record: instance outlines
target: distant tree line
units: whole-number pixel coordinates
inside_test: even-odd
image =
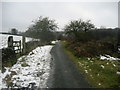
[[[101,40],[105,41],[105,40],[109,42],[114,42],[112,43],[117,42],[115,43],[119,42],[120,38],[119,30],[120,30],[119,28],[113,28],[115,29],[109,28],[105,28],[99,29],[95,28],[94,24],[91,23],[90,20],[86,21],[82,21],[81,19],[79,20],[71,21],[70,24],[66,25],[64,29],[66,34],[66,39],[76,41],[85,42],[93,40]]]
[[[77,20],[70,21],[70,23],[64,27],[64,32],[59,32],[57,31],[58,27],[56,23],[55,24],[55,20],[49,19],[48,17],[44,17],[40,16],[38,20],[37,20],[30,26],[29,27],[25,33],[23,33],[21,34],[29,37],[36,38],[41,40],[41,42],[49,42],[53,40],[57,39],[61,40],[64,39],[75,42],[81,42],[96,41],[109,42],[117,44],[120,43],[120,29],[118,28],[113,28],[115,29],[110,28],[106,28],[103,26],[99,29],[95,28],[95,25],[91,23],[91,21],[89,20],[85,21],[81,19]],[[13,28],[12,30],[11,28],[11,33],[15,35],[16,34],[18,33],[17,29]]]

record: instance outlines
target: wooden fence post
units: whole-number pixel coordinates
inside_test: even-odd
[[[21,46],[21,39],[19,43],[20,45],[19,49],[20,51],[20,55],[22,51]]]
[[[25,37],[23,35],[22,40],[23,49],[22,50],[23,54],[26,53],[26,48]]]
[[[14,49],[13,44],[13,36],[9,36],[8,39],[8,47]]]

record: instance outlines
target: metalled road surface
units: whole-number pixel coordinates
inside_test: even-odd
[[[53,48],[51,51],[51,54],[53,58],[54,70],[51,80],[49,79],[51,82],[52,83],[51,88],[90,88],[90,86],[87,81],[86,81],[84,77],[80,72],[75,65],[70,59],[64,51],[61,46],[60,42],[58,42]]]

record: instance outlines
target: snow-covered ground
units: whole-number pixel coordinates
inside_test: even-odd
[[[58,40],[54,41],[51,41],[51,44],[55,44],[60,41]]]
[[[10,35],[4,34],[0,34],[0,50],[2,48],[6,48],[7,46],[8,37],[11,36],[13,36],[13,40],[16,41],[17,41],[21,40],[22,42],[22,36]],[[34,39],[32,38],[26,37],[26,41],[24,42],[28,42],[33,40],[37,40],[38,39]]]
[[[120,60],[120,58],[116,58],[109,55],[105,55],[105,56],[100,55],[100,59],[103,60]]]
[[[12,65],[14,66],[10,68],[6,67],[6,71],[4,73],[0,73],[0,78],[2,78],[2,83],[0,84],[0,88],[6,88],[7,86],[7,78],[8,76],[11,77],[11,80],[13,84],[13,87],[29,87],[27,86],[31,83],[35,83],[35,87],[36,86],[40,88],[44,88],[48,87],[46,85],[47,80],[49,76],[50,67],[51,57],[50,52],[53,46],[49,45],[44,46],[38,47],[29,53],[28,55],[20,57],[15,65]]]

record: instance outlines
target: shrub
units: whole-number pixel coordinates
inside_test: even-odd
[[[12,60],[16,58],[16,55],[14,50],[10,48],[3,48],[2,51],[2,62],[12,61]]]
[[[79,57],[92,57],[99,56],[101,54],[109,54],[114,53],[114,45],[111,43],[106,42],[94,41],[88,41],[90,42],[80,43],[80,42],[68,44],[68,48],[72,50],[73,50],[74,54]]]
[[[22,64],[20,65],[23,67],[25,67],[30,66],[25,62]]]

